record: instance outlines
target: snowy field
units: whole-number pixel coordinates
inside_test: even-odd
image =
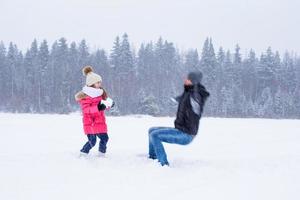
[[[174,118],[155,118],[146,116],[116,117],[107,118],[110,139],[106,158],[97,157],[97,148],[93,148],[88,158],[78,158],[79,152],[86,139],[82,131],[81,114],[61,115],[0,114],[0,200],[48,200],[69,199],[74,200],[135,199],[176,199],[181,200],[185,199],[248,200],[287,200],[300,199],[300,120],[229,119],[204,118],[201,122],[199,134],[190,146],[165,145],[171,167],[162,167],[155,161],[146,159],[148,144],[147,131],[150,126],[172,126]]]

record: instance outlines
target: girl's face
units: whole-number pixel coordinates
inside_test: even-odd
[[[101,82],[98,82],[94,84],[93,87],[99,89],[101,86]]]

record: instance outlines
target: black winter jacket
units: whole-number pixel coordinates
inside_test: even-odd
[[[181,131],[194,136],[197,135],[198,130],[199,126],[199,121],[201,117],[203,111],[204,105],[207,99],[210,94],[209,93],[205,88],[204,86],[199,83],[200,84],[188,86],[184,86],[184,91],[182,95],[176,98],[179,104],[178,106],[177,115],[176,119],[174,123],[175,124],[175,128]]]

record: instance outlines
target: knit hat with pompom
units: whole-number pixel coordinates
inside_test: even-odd
[[[83,75],[87,76],[86,77],[86,84],[87,86],[91,86],[96,83],[98,82],[102,82],[102,80],[101,76],[93,72],[93,68],[90,66],[86,66],[82,69]]]

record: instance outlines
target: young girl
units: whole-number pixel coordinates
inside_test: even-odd
[[[106,152],[107,144],[109,138],[107,132],[107,126],[104,111],[114,106],[113,101],[107,97],[107,93],[101,86],[102,80],[101,76],[93,72],[92,66],[87,66],[82,69],[83,73],[86,77],[86,86],[83,87],[82,91],[78,92],[75,96],[76,101],[79,102],[82,110],[83,119],[83,123],[84,133],[87,135],[88,141],[81,150],[81,155],[87,155],[91,148],[95,146],[97,136],[100,140],[99,147],[99,155],[104,156]]]

